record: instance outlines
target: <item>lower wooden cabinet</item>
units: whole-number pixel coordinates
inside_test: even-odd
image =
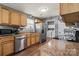
[[[10,41],[6,42],[2,45],[3,49],[3,55],[8,55],[14,53],[14,41]]]
[[[27,39],[27,47],[29,47],[31,45],[30,38],[29,36]]]
[[[35,44],[35,37],[31,37],[31,45],[34,44]]]
[[[0,56],[2,56],[2,47],[0,43]]]
[[[0,56],[4,55],[2,56],[4,56],[14,53],[14,37],[12,36],[3,36],[5,37],[0,37]]]
[[[37,36],[36,37],[36,43],[38,43],[40,38]]]
[[[33,33],[32,35],[28,34],[26,35],[27,37],[27,47],[28,47],[39,42],[40,36],[40,34],[38,33]]]
[[[40,39],[40,33],[36,33],[36,43],[38,43]]]

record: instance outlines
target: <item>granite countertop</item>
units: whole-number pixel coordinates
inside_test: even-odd
[[[56,56],[75,56],[79,55],[79,43],[73,42],[64,41],[60,40],[52,39],[52,40],[42,46],[41,45],[40,52],[41,50],[41,55],[45,55]]]

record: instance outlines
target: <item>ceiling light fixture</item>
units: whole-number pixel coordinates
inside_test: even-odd
[[[45,12],[49,9],[47,8],[41,8],[40,10],[41,12]]]

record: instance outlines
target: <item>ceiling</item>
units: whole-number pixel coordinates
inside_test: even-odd
[[[30,14],[36,17],[43,18],[51,17],[54,16],[59,15],[59,4],[57,3],[3,3],[3,5],[5,5],[9,7],[13,8],[20,11]],[[45,12],[41,12],[40,9],[41,8],[47,8],[49,9]]]

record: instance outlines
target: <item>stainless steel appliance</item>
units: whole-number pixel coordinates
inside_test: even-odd
[[[78,42],[79,42],[79,31],[76,31],[75,36],[76,37],[75,41]]]
[[[15,38],[15,53],[20,51],[26,48],[26,36],[18,35],[16,35]]]
[[[13,29],[7,28],[1,28],[0,31],[0,35],[6,35],[13,34],[17,34],[18,33],[18,29],[14,28]]]
[[[40,37],[40,43],[42,43],[46,41],[46,28],[45,23],[43,23],[42,28],[41,34]]]

